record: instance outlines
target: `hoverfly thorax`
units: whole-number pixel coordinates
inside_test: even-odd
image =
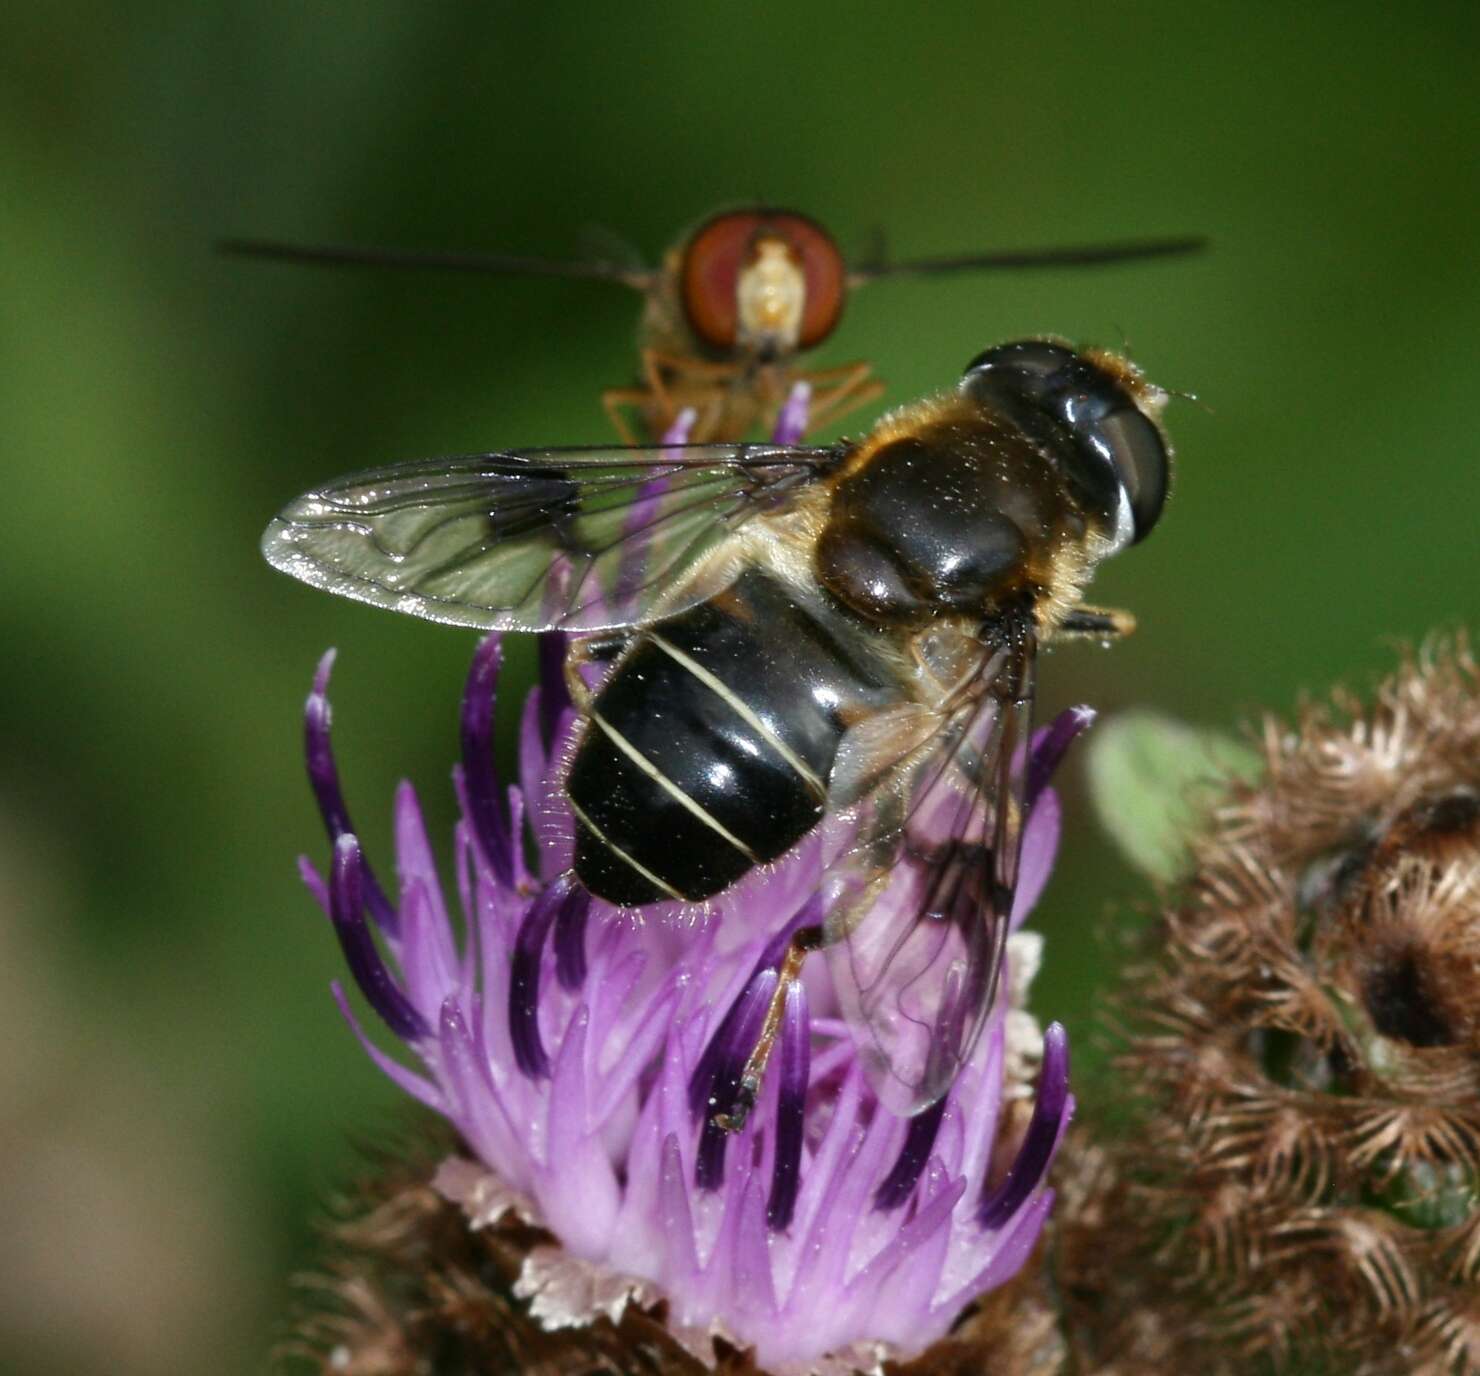
[[[943,614],[962,614],[973,620],[1008,593],[1022,573],[1031,535],[1052,518],[1030,485],[1032,462],[1002,443],[992,420],[971,428],[950,410],[920,426],[905,416],[905,431],[865,447],[840,481],[817,550],[818,577],[823,586],[856,613],[884,627],[920,627]]]

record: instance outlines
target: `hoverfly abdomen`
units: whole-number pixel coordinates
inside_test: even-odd
[[[577,821],[576,871],[583,884],[600,897],[629,906],[676,898],[696,902],[722,891],[757,864],[776,860],[814,827],[824,814],[828,776],[845,726],[859,714],[899,700],[900,688],[860,641],[821,600],[806,606],[780,579],[752,569],[721,596],[655,626],[635,643],[593,701],[584,737],[566,783]]]

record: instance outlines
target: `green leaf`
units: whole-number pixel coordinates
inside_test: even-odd
[[[1098,727],[1089,740],[1088,777],[1091,799],[1098,817],[1129,862],[1159,882],[1173,882],[1188,873],[1191,859],[1189,844],[1209,806],[1215,802],[1233,778],[1252,779],[1262,766],[1255,752],[1223,732],[1194,726],[1152,711],[1140,710],[1122,714]]]

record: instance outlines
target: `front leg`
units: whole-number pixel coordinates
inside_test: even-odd
[[[1079,605],[1070,611],[1056,633],[1066,638],[1091,639],[1103,642],[1120,640],[1133,633],[1137,624],[1135,616],[1126,610]]]

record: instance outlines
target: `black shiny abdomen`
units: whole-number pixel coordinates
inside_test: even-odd
[[[644,632],[596,697],[566,784],[577,815],[575,868],[578,878],[595,895],[632,907],[674,897],[700,901],[729,887],[757,863],[778,859],[821,820],[825,787],[842,733],[857,716],[898,699],[900,691],[856,627],[820,599],[805,606],[785,584],[763,570],[751,570],[723,595]],[[689,663],[717,681],[708,683]]]

